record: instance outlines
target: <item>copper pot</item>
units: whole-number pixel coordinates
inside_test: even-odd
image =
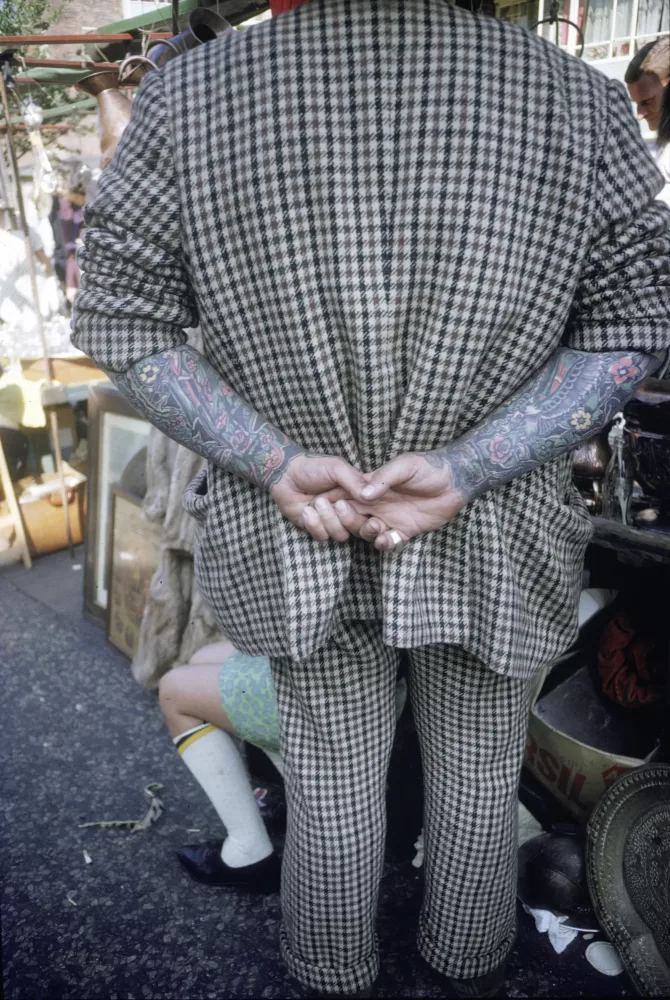
[[[123,60],[119,67],[119,80],[121,88],[138,86],[145,74],[151,69],[155,68],[154,64],[144,56],[138,55],[130,55]]]
[[[97,98],[100,93],[110,89],[118,89],[119,85],[118,70],[114,69],[112,70],[102,70],[96,71],[81,78],[75,86],[77,89],[86,94]]]
[[[98,105],[98,117],[101,152],[101,165],[103,169],[110,163],[121,136],[130,119],[132,102],[121,92],[121,88],[136,86],[146,73],[188,50],[213,39],[233,29],[229,22],[212,10],[204,8],[196,8],[188,18],[188,31],[150,47],[146,57],[132,55],[122,63],[119,70],[107,70],[94,72],[82,78],[76,85],[80,91],[96,98]],[[134,62],[136,67],[128,71]]]
[[[96,98],[98,105],[98,117],[101,154],[101,165],[103,169],[109,164],[122,134],[130,119],[131,109],[131,102],[119,89],[119,76],[117,70],[95,72],[81,79],[76,85],[78,90]]]

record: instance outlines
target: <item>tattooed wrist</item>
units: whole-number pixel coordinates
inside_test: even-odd
[[[124,374],[108,373],[113,382],[144,417],[174,440],[219,466],[268,490],[283,476],[290,463],[302,450],[279,429],[267,421],[223,380],[208,361],[194,349],[185,345],[161,353],[137,363]]]
[[[296,445],[283,435],[284,443],[279,446],[282,454],[282,459],[280,463],[275,466],[267,476],[264,482],[258,484],[269,491],[282,479],[291,463],[295,458],[306,454],[303,450]]]
[[[483,491],[482,486],[484,478],[484,472],[476,448],[466,442],[455,442],[442,449],[421,453],[426,460],[436,469],[448,469],[451,484],[450,488],[466,497],[470,500]]]
[[[637,385],[654,372],[660,363],[658,357],[637,352],[613,352],[590,354],[566,349],[559,350],[542,370],[530,379],[514,397],[480,424],[443,449],[424,453],[424,457],[437,468],[449,467],[453,488],[470,498],[505,484],[517,477],[561,456],[608,425],[633,394]]]

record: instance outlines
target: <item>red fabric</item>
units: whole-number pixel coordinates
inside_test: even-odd
[[[303,4],[307,0],[271,0],[270,5],[272,16],[277,16]]]
[[[602,634],[598,656],[598,665],[603,691],[612,701],[626,708],[638,708],[651,705],[661,700],[665,678],[665,665],[654,628],[640,615],[629,609],[621,609],[607,625]]]

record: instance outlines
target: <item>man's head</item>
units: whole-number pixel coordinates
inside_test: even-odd
[[[670,36],[647,44],[641,48],[629,64],[624,78],[630,95],[637,107],[638,117],[647,121],[650,129],[659,132],[659,141],[666,142],[670,140],[670,134],[664,134],[666,129],[670,132],[670,110],[668,106],[670,99]]]

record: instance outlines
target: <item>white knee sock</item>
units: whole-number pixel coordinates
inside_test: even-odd
[[[175,737],[174,742],[184,762],[206,793],[229,834],[223,844],[221,858],[229,867],[242,867],[262,860],[274,851],[247,777],[242,760],[230,735],[212,725],[204,724]]]

